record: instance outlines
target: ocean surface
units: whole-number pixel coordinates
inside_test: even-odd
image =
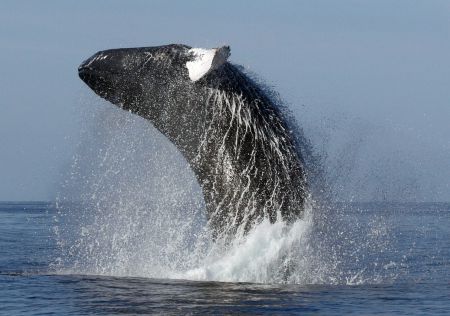
[[[0,315],[19,315],[156,314],[298,314],[313,315],[348,314],[363,315],[382,314],[399,315],[450,315],[450,203],[365,203],[337,204],[330,207],[323,223],[318,218],[311,223],[321,228],[297,248],[297,257],[305,260],[297,265],[294,274],[304,272],[301,277],[277,279],[249,273],[242,265],[248,265],[259,258],[255,246],[236,252],[233,261],[225,256],[222,261],[232,266],[238,257],[252,256],[250,261],[240,261],[229,274],[217,273],[217,262],[201,269],[210,273],[179,274],[179,279],[163,273],[152,273],[152,266],[140,269],[148,253],[142,250],[140,260],[124,263],[128,269],[84,269],[79,260],[88,260],[85,255],[64,260],[69,252],[61,250],[69,240],[57,232],[61,221],[54,203],[42,202],[1,202],[0,210]],[[268,225],[259,228],[258,237],[275,234]],[[105,255],[91,250],[89,259]],[[260,253],[267,253],[274,246],[262,247]],[[319,248],[323,255],[316,257],[310,255]],[[325,256],[328,248],[333,258]],[[215,280],[235,280],[232,282],[219,282]],[[155,229],[147,225],[139,229]],[[71,263],[78,263],[77,268],[70,267]],[[308,257],[302,257],[303,252],[309,252]],[[85,244],[79,242],[77,251]],[[263,264],[259,269],[268,269]],[[227,266],[219,266],[223,271]],[[253,236],[253,240],[262,240]],[[116,260],[112,255],[110,261]],[[237,282],[241,279],[248,282]]]

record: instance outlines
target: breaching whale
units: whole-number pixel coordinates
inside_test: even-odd
[[[98,52],[81,64],[78,70],[80,78],[98,95],[123,109],[147,119],[179,149],[192,168],[203,191],[209,224],[215,235],[245,233],[255,224],[266,218],[272,223],[278,220],[292,222],[302,215],[307,192],[307,188],[301,150],[292,129],[272,97],[239,67],[228,62],[230,51],[228,46],[211,49],[192,48],[185,45],[174,44],[162,46],[134,48],[112,49]]]

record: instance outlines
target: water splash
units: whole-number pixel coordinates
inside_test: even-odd
[[[178,151],[143,119],[108,106],[97,113],[92,112],[92,101],[82,121],[94,123],[83,128],[83,137],[58,200],[59,213],[55,218],[55,229],[61,252],[53,266],[57,273],[97,274],[102,275],[242,282],[315,284],[353,284],[391,282],[398,276],[402,263],[394,252],[388,220],[383,216],[365,213],[346,205],[318,204],[310,199],[307,205],[304,217],[291,225],[279,221],[274,224],[264,221],[252,228],[247,234],[229,242],[213,241],[207,227],[202,193],[191,170]]]
[[[294,265],[300,262],[295,262],[292,253],[293,247],[300,246],[304,249],[306,246],[306,242],[311,225],[311,213],[309,209],[303,219],[296,222],[288,227],[282,220],[272,224],[266,219],[249,232],[249,234],[244,238],[234,240],[231,245],[226,246],[222,244],[213,244],[209,252],[206,257],[202,259],[199,267],[180,273],[175,273],[174,276],[179,278],[195,280],[213,280],[229,282],[249,282],[268,283],[287,282],[291,276],[288,270],[294,268]]]

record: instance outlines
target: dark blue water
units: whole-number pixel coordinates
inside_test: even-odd
[[[341,281],[319,284],[265,284],[210,282],[105,276],[59,274],[54,267],[55,260],[60,256],[58,242],[54,231],[55,210],[51,203],[0,203],[0,314],[6,315],[23,314],[55,315],[113,314],[284,314],[380,314],[450,314],[450,204],[365,204],[335,205],[348,213],[347,219],[359,224],[355,232],[365,232],[362,228],[374,215],[389,226],[389,247],[368,247],[366,255],[363,248],[352,248],[351,244],[365,240],[365,235],[335,242],[343,249],[359,249],[358,257],[342,250],[343,260],[348,256],[350,269],[361,271],[374,267],[374,258],[390,258],[396,268],[377,279],[372,279],[353,285]]]

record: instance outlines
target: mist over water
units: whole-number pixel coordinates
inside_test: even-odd
[[[435,140],[425,138],[412,126],[405,126],[389,120],[384,121],[363,119],[344,112],[338,112],[323,106],[305,106],[297,116],[303,129],[313,145],[324,171],[330,198],[335,201],[345,201],[368,202],[374,201],[401,202],[439,202],[448,200],[446,196],[449,186],[446,168],[440,174],[436,172],[435,166],[446,165],[450,152],[444,145],[437,145]]]
[[[356,165],[360,148],[364,145],[364,133],[348,134],[342,148],[333,148],[329,141],[330,132],[310,122],[305,129],[307,137],[313,130],[316,134],[311,139],[319,164],[323,164],[324,179],[322,192],[318,192],[307,202],[304,218],[289,226],[281,222],[273,224],[264,221],[252,229],[247,236],[237,238],[231,242],[213,241],[206,224],[205,207],[201,190],[187,163],[174,146],[147,121],[96,99],[83,102],[83,116],[80,142],[58,198],[58,214],[55,218],[55,227],[60,253],[53,266],[57,273],[65,273],[238,282],[315,284],[365,284],[393,282],[402,274],[408,272],[405,263],[408,254],[397,252],[390,230],[390,218],[376,213],[362,215],[358,208],[334,201],[348,198],[341,191],[348,189],[346,182],[354,181],[352,166]]]

